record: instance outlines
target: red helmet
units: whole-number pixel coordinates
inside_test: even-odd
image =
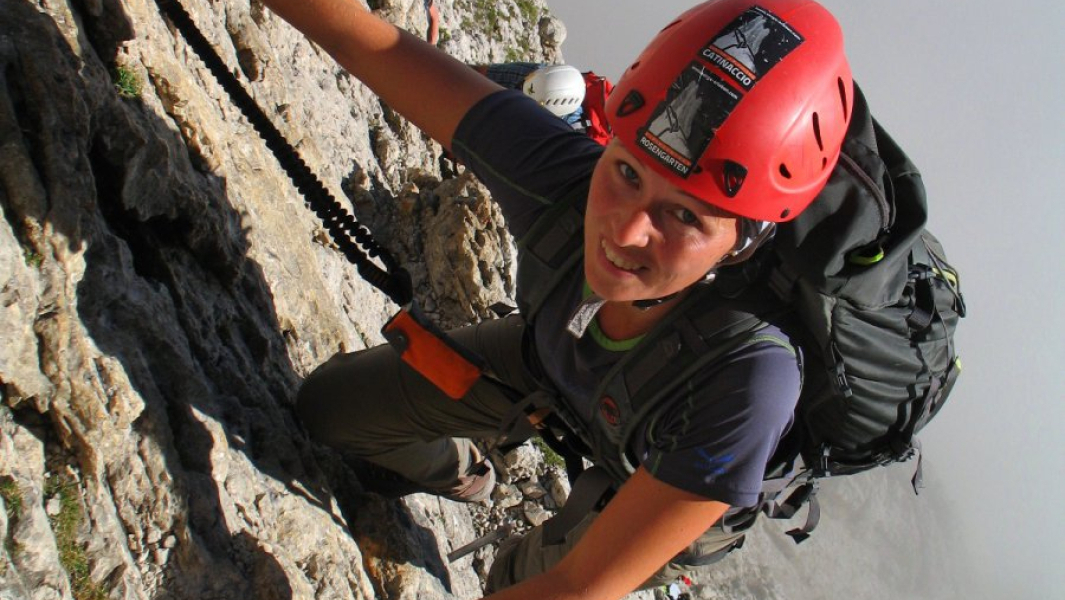
[[[757,220],[783,222],[796,217],[821,191],[835,165],[851,115],[852,80],[839,25],[828,11],[812,0],[710,0],[687,11],[660,32],[621,77],[606,105],[614,134],[630,152],[685,191],[731,213]]]

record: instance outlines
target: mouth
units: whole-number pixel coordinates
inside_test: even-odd
[[[641,265],[628,260],[612,251],[607,245],[606,240],[601,240],[600,245],[607,260],[615,267],[621,270],[629,272],[634,272],[640,269]]]

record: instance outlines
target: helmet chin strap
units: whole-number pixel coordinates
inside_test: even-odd
[[[582,338],[598,312],[606,303],[604,299],[593,292],[579,304],[566,323],[566,331],[576,338]],[[682,290],[658,299],[633,301],[631,305],[641,310],[647,310],[666,302],[676,297],[685,290]]]
[[[655,299],[636,300],[631,303],[633,307],[642,310],[647,310],[660,305],[675,298],[685,290],[680,290],[680,291]]]
[[[736,264],[748,259],[759,247],[774,235],[776,223],[743,218],[740,222],[739,237],[733,251],[722,257],[707,274],[703,279],[693,284],[706,283],[712,282],[716,276],[716,270],[721,267]],[[633,301],[631,305],[640,310],[646,310],[660,305],[673,299],[690,287],[659,298]]]
[[[631,303],[632,306],[642,311],[648,310],[655,307],[670,301],[674,299],[695,285],[704,284],[713,282],[716,276],[716,269],[724,263],[724,257],[715,267],[700,280],[683,289],[668,295],[655,299],[636,300]]]
[[[741,218],[738,239],[733,250],[721,258],[701,280],[692,284],[709,283],[716,278],[716,270],[720,267],[739,263],[750,257],[763,243],[772,238],[775,231],[775,223]],[[578,338],[582,337],[600,309],[606,301],[593,292],[579,304],[567,323],[566,328],[569,333]],[[631,305],[640,310],[648,310],[674,299],[692,286],[689,286],[681,290],[659,298],[632,301]]]

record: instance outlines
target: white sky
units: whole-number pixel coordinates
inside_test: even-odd
[[[877,117],[921,169],[929,194],[930,224],[961,273],[970,315],[961,324],[957,339],[965,369],[946,407],[922,435],[926,463],[939,477],[925,484],[945,486],[967,531],[962,541],[980,561],[969,566],[976,598],[1042,599],[1065,596],[1065,514],[1059,505],[1065,492],[1065,384],[1059,370],[1065,355],[1065,288],[1059,272],[1065,247],[1065,210],[1059,183],[1065,171],[1065,4],[1058,0],[947,2],[943,0],[894,0],[882,2],[822,0],[842,23],[853,71]],[[616,79],[660,27],[695,2],[675,0],[548,0],[552,10],[566,25],[569,33],[563,49],[567,62]]]

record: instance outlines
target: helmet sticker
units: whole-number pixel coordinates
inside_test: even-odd
[[[685,178],[690,174],[694,163],[702,154],[714,136],[714,132],[731,112],[740,99],[740,95],[702,63],[692,62],[671,85],[664,101],[656,109],[646,127],[642,129],[638,143],[655,158]]]
[[[746,11],[731,23],[701,51],[701,57],[717,67],[744,90],[750,90],[759,79],[803,42],[803,38],[787,24],[763,8],[755,6]]]
[[[804,38],[787,24],[765,9],[756,6],[747,10],[712,37],[708,44],[700,49],[694,61],[688,64],[671,84],[663,101],[653,111],[646,125],[638,130],[638,144],[654,158],[685,179],[698,169],[694,167],[719,129],[746,93],[772,68],[802,43]]]

